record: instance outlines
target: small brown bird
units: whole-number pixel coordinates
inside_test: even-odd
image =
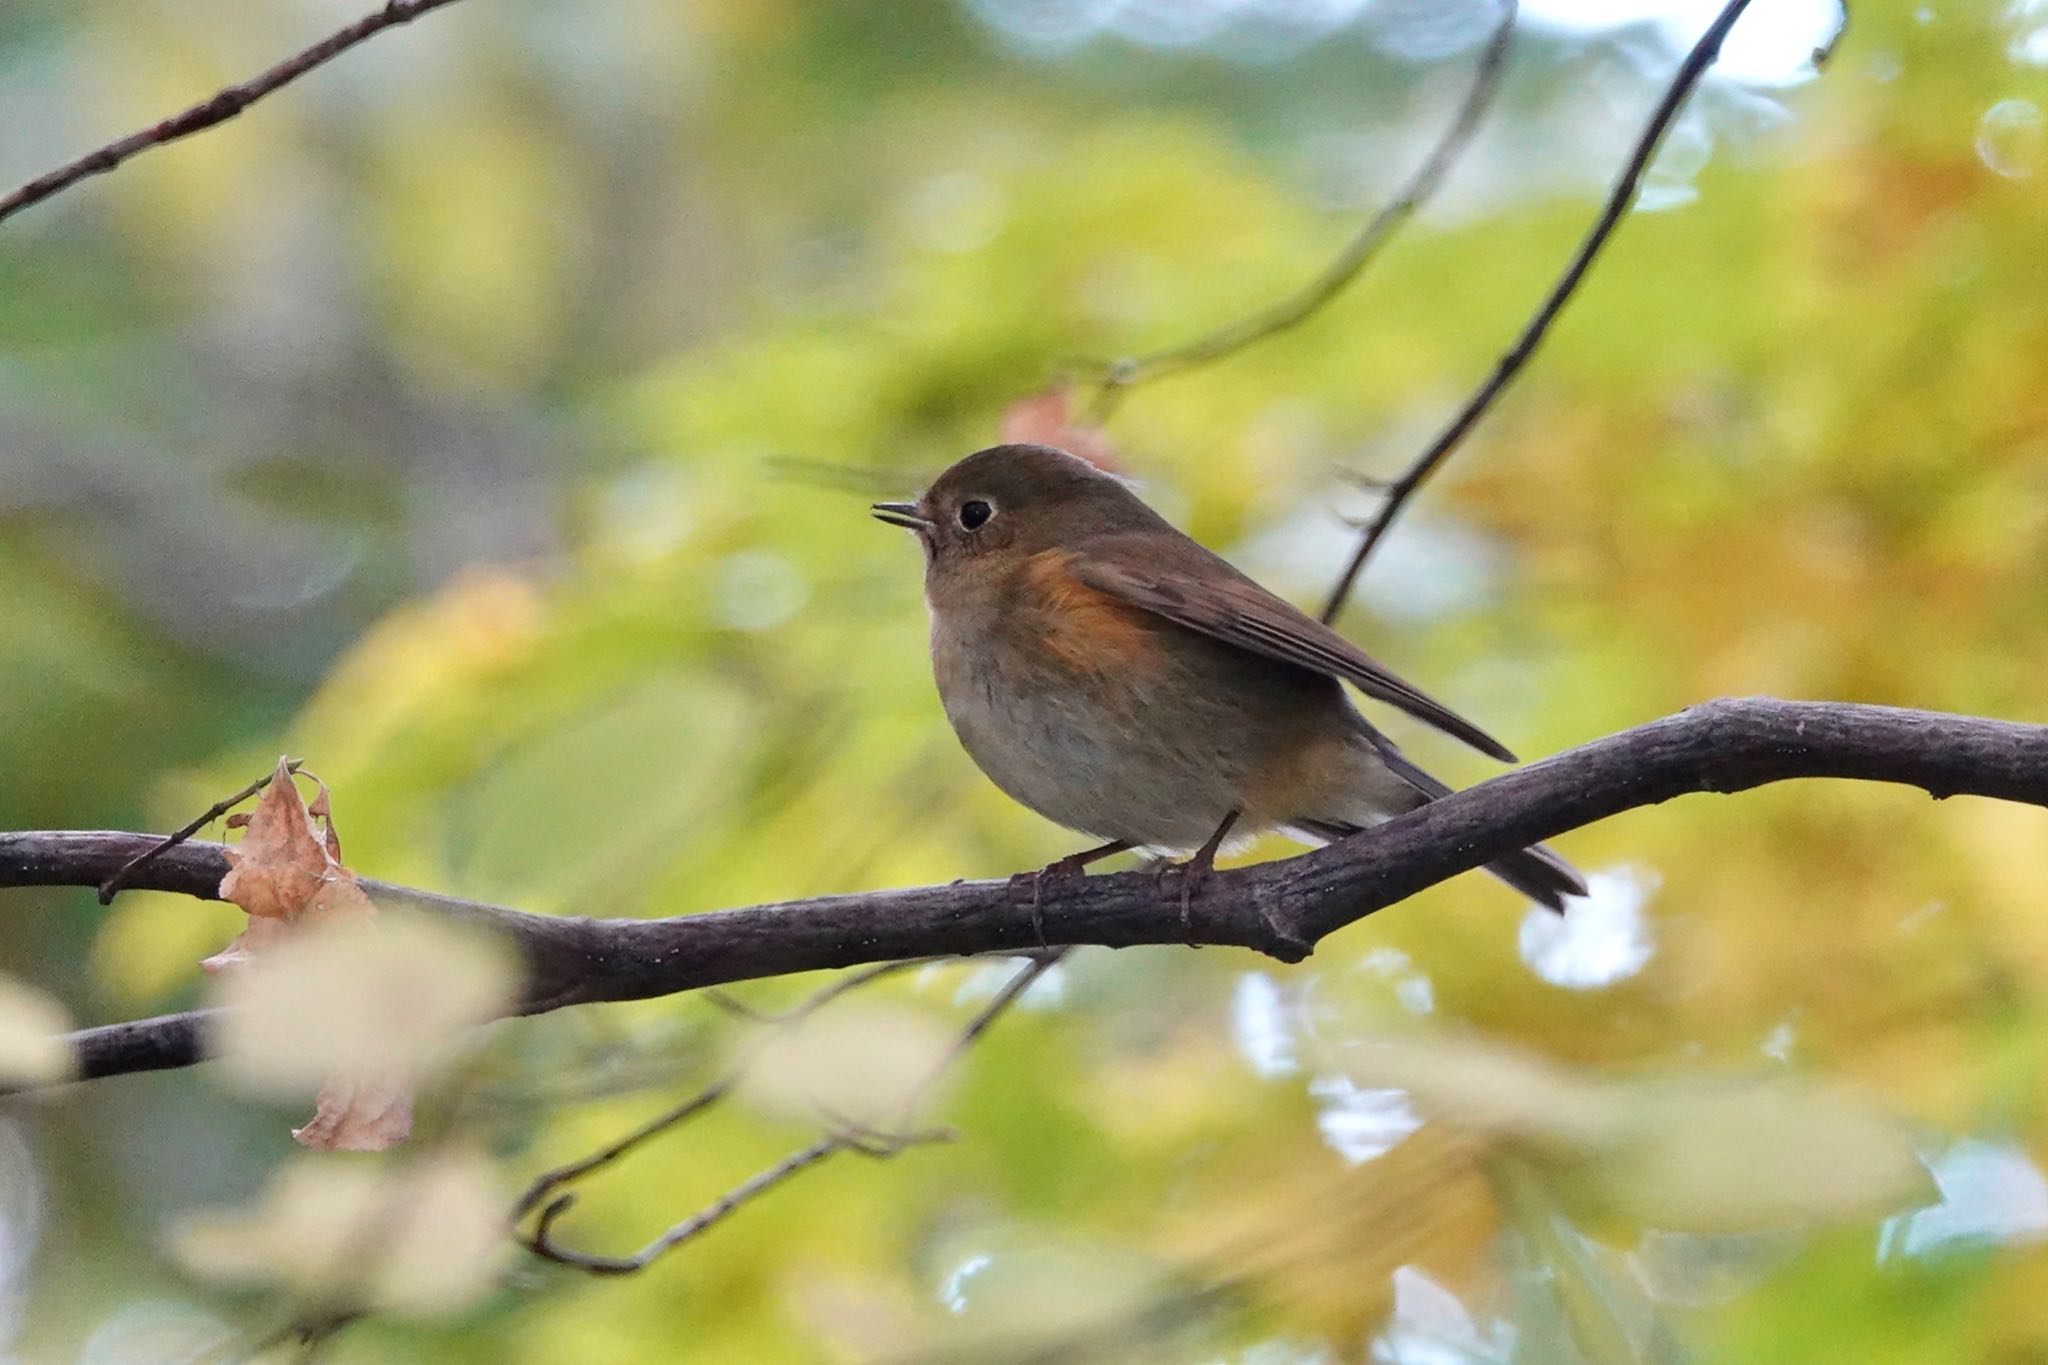
[[[1051,864],[1040,876],[1077,874],[1087,862],[1128,848],[1195,853],[1182,886],[1182,914],[1232,827],[1331,841],[1420,806],[1451,790],[1411,762],[1350,704],[1339,679],[1505,762],[1515,760],[1498,741],[1405,682],[1332,630],[1289,605],[1166,522],[1118,479],[1063,451],[1039,445],[999,445],[970,455],[947,470],[915,503],[875,503],[877,518],[916,531],[924,550],[934,672],[945,711],[966,751],[1004,793],[1058,824],[1108,842]],[[1489,864],[1487,870],[1541,905],[1562,912],[1564,896],[1587,894],[1582,879],[1552,851],[1537,845]]]

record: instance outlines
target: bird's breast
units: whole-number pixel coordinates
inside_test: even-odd
[[[1078,581],[1066,553],[1052,550],[1024,562],[1000,592],[973,602],[941,599],[932,603],[934,669],[945,710],[964,747],[988,776],[1018,801],[1069,827],[1134,843],[1194,847],[1236,803],[1248,767],[1269,726],[1248,722],[1246,691],[1220,669],[1225,651]]]

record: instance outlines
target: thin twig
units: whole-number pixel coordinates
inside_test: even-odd
[[[512,1218],[516,1220],[523,1217],[556,1190],[612,1163],[651,1139],[707,1110],[730,1094],[737,1084],[738,1075],[728,1074],[626,1134],[580,1159],[551,1169],[536,1176],[513,1207]]]
[[[715,988],[706,990],[703,995],[707,1001],[735,1016],[758,1024],[784,1024],[802,1019],[843,994],[861,988],[875,980],[913,968],[963,960],[955,955],[933,955],[874,964],[859,971],[846,973],[794,1006],[780,1011],[763,1011],[740,1000],[725,991]]]
[[[1685,57],[1636,142],[1599,215],[1542,304],[1525,325],[1517,340],[1442,432],[1389,488],[1324,606],[1320,619],[1329,624],[1340,614],[1365,563],[1406,504],[1466,436],[1532,356],[1636,198],[1641,179],[1672,123],[1719,54],[1722,43],[1751,0],[1729,0]]]
[[[879,1158],[891,1156],[912,1145],[951,1140],[951,1132],[935,1131],[897,1135],[886,1146],[840,1133],[828,1135],[736,1185],[690,1217],[678,1223],[627,1257],[611,1257],[564,1248],[552,1238],[553,1224],[576,1202],[574,1193],[563,1193],[542,1210],[532,1234],[521,1241],[533,1255],[595,1275],[620,1275],[638,1272],[666,1253],[717,1225],[749,1202],[842,1150]]]
[[[274,770],[230,796],[216,802],[197,818],[125,863],[99,885],[97,895],[100,905],[108,905],[136,871],[166,852],[191,838],[208,825],[227,814],[235,807],[268,787],[275,775]],[[289,760],[286,764],[286,773],[297,774],[304,760]]]
[[[26,183],[0,199],[0,221],[55,195],[82,180],[109,172],[143,151],[173,142],[230,120],[261,99],[385,29],[403,25],[454,0],[391,0],[380,8],[248,80],[226,88],[179,113],[113,141]]]
[[[1395,233],[1435,192],[1468,147],[1500,87],[1517,15],[1517,0],[1498,0],[1501,16],[1480,58],[1469,88],[1454,117],[1425,160],[1396,198],[1384,206],[1317,276],[1290,295],[1246,317],[1179,346],[1113,363],[1099,380],[1099,390],[1088,419],[1092,425],[1104,422],[1124,394],[1137,384],[1214,362],[1302,324],[1355,281]]]
[[[736,1064],[726,1075],[615,1140],[584,1157],[537,1174],[514,1206],[510,1217],[516,1222],[557,1190],[615,1162],[653,1138],[701,1114],[726,1098],[738,1084],[741,1068]],[[706,991],[707,997],[717,996],[722,1007],[754,1022],[779,1028],[802,1020],[845,994],[912,967],[946,959],[926,957],[877,964],[841,975],[791,1008],[774,1014],[759,1012],[716,991]]]
[[[1012,977],[966,1025],[949,1050],[935,1066],[931,1075],[912,1095],[912,1105],[921,1100],[932,1084],[966,1051],[1033,985],[1071,952],[1071,947],[1063,947],[1043,951],[1030,957],[1025,966]]]
[[[736,1071],[671,1110],[589,1156],[539,1176],[514,1207],[515,1222],[555,1194],[541,1209],[532,1231],[519,1242],[538,1257],[597,1275],[618,1275],[638,1272],[671,1250],[709,1230],[749,1202],[842,1150],[873,1158],[891,1158],[910,1146],[949,1141],[955,1135],[944,1129],[910,1129],[909,1122],[939,1079],[1027,990],[1067,954],[1065,948],[1035,955],[974,1015],[928,1073],[908,1094],[899,1110],[899,1127],[891,1132],[835,1118],[832,1131],[736,1185],[631,1254],[615,1257],[564,1247],[554,1236],[555,1223],[576,1203],[576,1193],[555,1191],[614,1161],[652,1137],[708,1109],[729,1094],[738,1080]],[[882,974],[872,969],[805,1002],[804,1013]]]

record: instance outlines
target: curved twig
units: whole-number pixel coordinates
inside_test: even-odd
[[[737,1066],[697,1092],[616,1139],[577,1159],[537,1174],[513,1206],[511,1217],[518,1221],[564,1187],[614,1163],[653,1138],[706,1112],[730,1095],[741,1079]],[[788,1009],[766,1015],[727,1000],[721,1007],[743,1011],[741,1017],[773,1028],[800,1022],[840,997],[914,966],[950,959],[924,958],[882,963],[846,973]]]
[[[914,1129],[908,1126],[934,1084],[1067,950],[1057,950],[1033,956],[971,1019],[901,1106],[899,1131],[879,1132],[841,1121],[830,1132],[728,1190],[709,1205],[672,1226],[634,1252],[618,1257],[568,1248],[555,1235],[555,1225],[578,1198],[564,1187],[609,1165],[654,1136],[709,1109],[731,1092],[737,1077],[728,1076],[659,1117],[579,1161],[543,1174],[530,1185],[512,1212],[515,1223],[539,1205],[534,1227],[518,1241],[536,1256],[597,1275],[632,1274],[717,1224],[747,1203],[842,1150],[874,1158],[892,1158],[909,1147],[952,1140],[954,1133],[945,1129]],[[805,1003],[813,1011],[854,986],[827,989]],[[872,972],[855,974],[854,987],[875,978]]]
[[[561,1194],[540,1211],[534,1230],[520,1242],[536,1256],[596,1275],[612,1276],[637,1273],[667,1252],[710,1229],[746,1205],[803,1171],[846,1149],[878,1156],[889,1155],[917,1142],[946,1140],[938,1134],[905,1134],[894,1148],[887,1150],[859,1145],[844,1135],[832,1134],[816,1141],[734,1186],[701,1210],[673,1226],[631,1254],[619,1257],[581,1251],[563,1246],[554,1236],[554,1224],[577,1200],[573,1193]]]

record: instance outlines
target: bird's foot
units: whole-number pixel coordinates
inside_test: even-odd
[[[1163,864],[1156,873],[1163,895],[1166,879],[1170,873],[1179,872],[1181,881],[1179,897],[1180,923],[1184,941],[1191,947],[1201,947],[1195,938],[1192,920],[1192,905],[1195,897],[1214,871],[1214,861],[1221,846],[1241,814],[1234,809],[1225,816],[1209,839],[1184,864]]]
[[[1129,849],[1130,845],[1120,841],[1112,841],[1102,845],[1064,856],[1036,871],[1014,874],[1008,881],[1013,894],[1029,888],[1029,908],[1034,936],[1040,949],[1050,949],[1045,931],[1040,900],[1046,885],[1080,879],[1085,876],[1085,869],[1090,863]]]
[[[1041,903],[1043,891],[1048,882],[1056,883],[1085,876],[1083,865],[1078,859],[1078,855],[1067,855],[1036,871],[1013,874],[1008,881],[1013,895],[1028,891],[1028,904],[1034,937],[1041,950],[1050,947],[1045,931]]]
[[[1193,936],[1192,915],[1192,900],[1201,878],[1195,859],[1191,858],[1184,862],[1161,861],[1153,868],[1153,876],[1160,899],[1177,901],[1180,909],[1180,923],[1184,942],[1191,947],[1200,948]],[[1178,894],[1173,887],[1177,879],[1179,885]]]

